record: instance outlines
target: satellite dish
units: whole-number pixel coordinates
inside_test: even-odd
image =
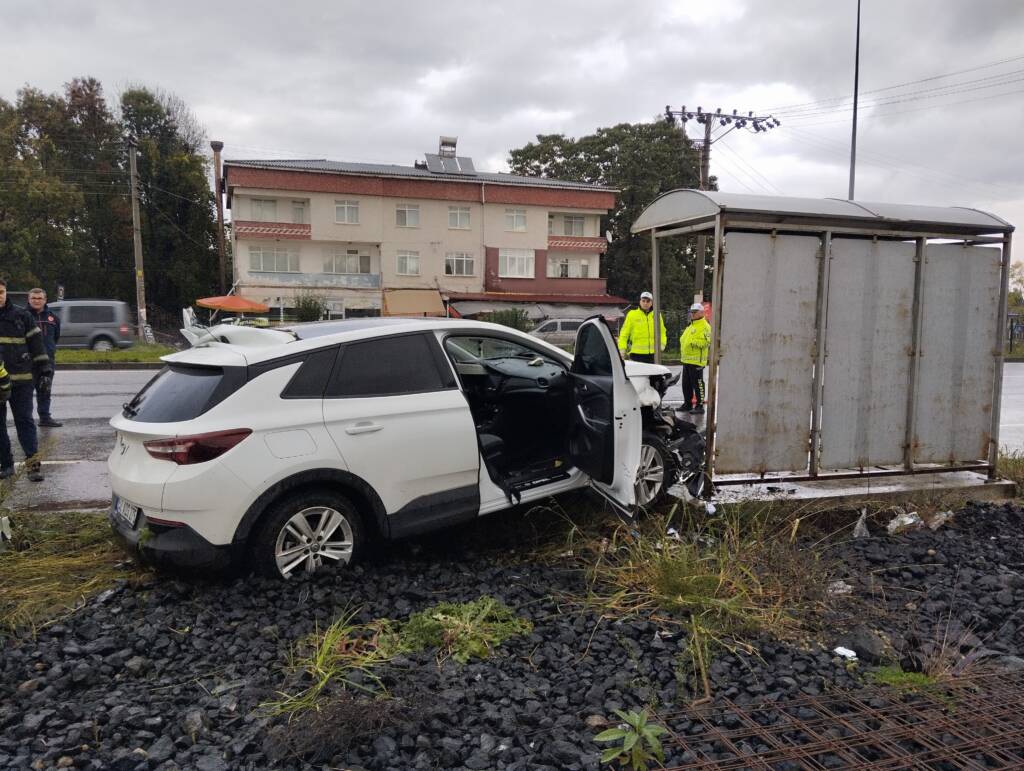
[[[608,243],[611,244],[613,240],[611,231],[610,230],[606,230],[605,235],[605,237]]]

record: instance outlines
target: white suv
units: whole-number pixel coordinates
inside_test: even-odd
[[[111,524],[127,546],[151,562],[197,568],[216,567],[246,559],[261,573],[283,576],[346,563],[359,555],[369,537],[395,538],[417,534],[590,484],[622,510],[632,511],[641,456],[642,405],[605,323],[597,317],[581,324],[573,356],[542,341],[503,326],[458,320],[376,318],[300,325],[282,331],[221,325],[191,336],[195,347],[163,358],[167,365],[110,422],[118,434],[108,463],[112,490]]]

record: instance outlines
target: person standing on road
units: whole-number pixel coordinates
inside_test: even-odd
[[[619,352],[624,358],[627,354],[632,360],[650,363],[654,363],[655,343],[653,297],[651,293],[645,291],[640,296],[640,307],[628,312],[623,322],[618,341]],[[660,350],[664,351],[667,341],[667,335],[663,314],[659,314],[660,336]]]
[[[29,291],[28,298],[28,309],[43,337],[44,348],[52,363],[55,367],[55,354],[61,331],[60,318],[48,307],[46,292],[41,288],[34,288]],[[63,424],[53,419],[51,412],[51,388],[44,391],[38,388],[38,382],[36,389],[37,409],[39,418],[38,425],[44,427],[61,427]],[[50,385],[52,389],[52,373]]]
[[[19,442],[26,458],[26,467],[30,481],[42,481],[43,477],[38,450],[36,425],[33,420],[33,380],[37,389],[48,392],[52,378],[52,366],[43,343],[42,335],[29,311],[13,304],[7,294],[6,280],[0,279],[0,357],[11,378],[11,393],[9,401]],[[7,430],[6,417],[7,404],[0,404],[0,478],[9,478],[15,473],[11,445]]]
[[[684,404],[690,405],[696,402],[689,412],[693,414],[704,414],[705,387],[702,370],[707,366],[711,335],[711,328],[704,316],[704,306],[700,303],[695,303],[689,308],[690,323],[683,331],[680,338],[680,352],[683,369],[683,386]]]

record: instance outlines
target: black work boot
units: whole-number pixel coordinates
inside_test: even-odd
[[[705,414],[705,409],[703,405],[698,404],[690,410],[690,414]]]
[[[5,479],[10,478],[14,476],[15,470],[13,466],[8,466],[0,468],[0,479]]]
[[[41,466],[41,462],[37,457],[26,461],[27,476],[30,481],[37,482],[41,482],[44,478]]]
[[[49,415],[45,416],[41,416],[37,424],[41,427],[62,427],[62,423],[55,420]]]

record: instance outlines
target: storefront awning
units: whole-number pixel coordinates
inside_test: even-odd
[[[383,294],[383,303],[382,316],[445,316],[445,309],[439,293],[436,289],[402,289],[398,290],[386,290]]]

